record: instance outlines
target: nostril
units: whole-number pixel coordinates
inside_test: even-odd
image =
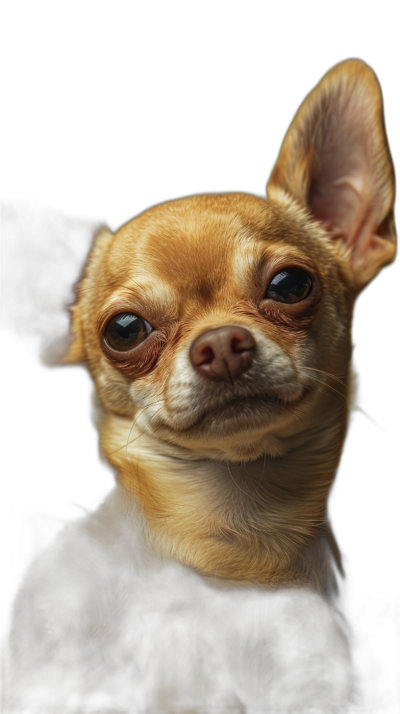
[[[208,364],[212,363],[215,358],[214,352],[210,346],[204,345],[202,348],[198,349],[194,356],[195,365],[199,366],[203,364]]]
[[[239,338],[233,338],[231,344],[231,348],[232,352],[236,354],[240,354],[245,351],[253,348],[254,346],[255,345],[250,346],[246,345],[243,344],[243,340]]]
[[[240,335],[234,335],[231,340],[231,349],[232,353],[236,354],[240,354],[246,351],[252,350],[255,346],[255,342],[250,332],[243,330]]]

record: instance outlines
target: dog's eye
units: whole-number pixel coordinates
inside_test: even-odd
[[[309,295],[312,287],[312,280],[306,271],[298,268],[288,268],[279,272],[272,278],[267,291],[266,298],[285,303],[296,303],[301,301]]]
[[[152,330],[151,326],[146,320],[139,316],[131,313],[120,313],[111,318],[107,325],[104,335],[107,342],[111,348],[119,352],[129,351],[137,346],[145,340]]]

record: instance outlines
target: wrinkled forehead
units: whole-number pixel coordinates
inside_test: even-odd
[[[286,248],[298,251],[308,248],[299,231],[298,221],[288,218],[287,212],[275,204],[246,194],[197,196],[156,206],[125,225],[115,235],[108,258],[108,266],[115,279],[121,282],[129,277],[134,280],[146,281],[146,275],[152,283],[172,288],[189,299],[199,297],[205,301],[226,288],[233,289],[237,279],[243,279],[243,275],[254,273],[261,264],[260,258],[269,259],[273,254]]]
[[[223,214],[208,213],[200,214],[192,212],[182,216],[181,220],[175,224],[167,223],[159,229],[149,231],[140,246],[143,255],[148,262],[155,277],[175,287],[182,292],[199,293],[205,297],[207,293],[222,289],[232,272],[235,253],[239,252],[247,233],[243,222],[237,214]]]
[[[222,287],[235,269],[235,262],[245,253],[251,261],[252,249],[255,239],[267,236],[270,219],[267,201],[239,194],[238,195],[198,196],[157,206],[143,214],[121,228],[116,235],[108,257],[112,272],[124,269],[143,275],[149,272],[155,277],[182,290],[211,290]]]

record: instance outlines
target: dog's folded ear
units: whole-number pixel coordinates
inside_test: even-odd
[[[67,335],[69,331],[69,323],[66,307],[74,298],[72,286],[81,272],[82,264],[86,261],[94,233],[98,230],[99,224],[91,221],[68,217],[61,212],[31,203],[5,201],[0,204],[1,262],[1,325],[17,337],[36,349],[39,345],[41,360],[48,364],[58,364],[67,350]]]
[[[394,260],[396,239],[393,212],[395,187],[393,166],[385,130],[381,90],[375,74],[369,67],[359,60],[348,60],[336,66],[328,72],[301,105],[286,135],[267,187],[269,198],[277,198],[282,190],[308,209],[315,218],[321,222],[340,252],[349,270],[354,288],[361,289],[375,276],[381,267]]]

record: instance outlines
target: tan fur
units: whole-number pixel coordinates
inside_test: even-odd
[[[155,546],[167,556],[174,557],[208,575],[261,584],[310,584],[323,592],[331,588],[330,552],[337,550],[326,517],[326,501],[338,464],[346,430],[349,405],[352,309],[357,292],[395,255],[392,213],[394,194],[393,170],[384,130],[380,90],[372,71],[360,62],[353,61],[336,66],[307,98],[292,123],[268,185],[269,201],[243,194],[196,196],[156,206],[128,223],[114,235],[104,230],[97,236],[72,309],[73,342],[65,361],[86,361],[94,378],[102,406],[101,443],[106,457],[117,468],[121,485],[138,501],[144,511]],[[212,383],[191,371],[188,353],[192,343],[204,330],[230,324],[247,327],[257,339],[256,366],[232,386]],[[145,318],[155,330],[128,358],[112,359],[102,345],[102,335],[109,319],[118,312],[132,312]],[[284,266],[304,267],[314,278],[313,294],[302,303],[286,306],[264,298],[270,279]],[[356,147],[353,158],[346,140],[337,164],[325,147],[340,139],[340,129]],[[274,397],[269,403],[257,402],[257,389]],[[334,205],[338,221],[324,215]],[[362,115],[360,135],[353,119]],[[225,406],[233,402],[232,415]]]
[[[114,466],[123,491],[132,497],[132,529],[142,520],[150,554],[162,559],[179,559],[211,578],[268,585],[277,582],[314,588],[317,573],[308,554],[314,550],[315,536],[327,519],[326,503],[338,467],[347,429],[347,386],[338,400],[302,367],[346,375],[351,362],[350,332],[343,327],[351,313],[351,295],[343,292],[341,266],[336,264],[334,248],[326,241],[324,232],[296,205],[238,194],[231,196],[200,196],[173,202],[144,213],[106,241],[100,254],[96,244],[83,280],[73,318],[73,330],[80,342],[81,362],[90,368],[98,397],[98,424],[103,458]],[[273,423],[268,413],[249,433],[250,414],[238,428],[219,426],[215,437],[207,422],[186,430],[186,410],[177,430],[170,427],[171,418],[176,420],[180,404],[175,404],[176,358],[185,359],[187,347],[203,329],[229,323],[250,326],[261,345],[264,336],[276,346],[277,369],[292,368],[291,383],[286,372],[281,391],[289,406],[273,408]],[[136,385],[107,362],[98,340],[108,316],[123,309],[144,314],[151,324],[167,332],[167,341],[156,367]],[[302,329],[288,332],[258,313],[257,304],[262,298],[269,276],[286,264],[304,265],[317,277],[323,297],[319,309]],[[195,380],[187,407],[193,412],[192,399],[210,399],[209,384]],[[243,389],[243,396],[257,392],[265,358],[261,352],[258,373]],[[146,419],[146,411],[153,402],[157,404],[151,419]],[[227,400],[225,385],[219,389],[222,403]],[[132,396],[128,412],[126,391]],[[144,405],[138,411],[134,401]],[[204,300],[204,280],[208,287]]]

